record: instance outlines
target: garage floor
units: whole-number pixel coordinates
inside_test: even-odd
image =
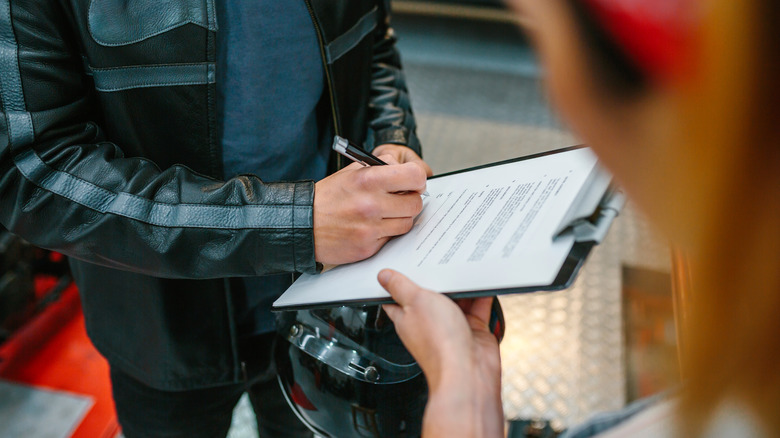
[[[395,13],[394,21],[426,159],[438,173],[571,145],[579,142],[551,114],[541,88],[540,71],[524,39],[513,25],[492,20],[484,21],[428,15]],[[624,406],[626,390],[624,338],[622,324],[621,267],[625,265],[663,271],[669,271],[668,249],[629,203],[605,242],[595,249],[575,285],[566,291],[505,297],[501,298],[507,322],[507,332],[501,348],[504,371],[504,409],[507,418],[543,418],[563,427],[579,422],[596,412]],[[244,399],[236,410],[231,438],[256,436],[251,409]]]

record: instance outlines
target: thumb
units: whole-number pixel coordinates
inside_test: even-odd
[[[394,300],[402,307],[408,306],[416,293],[422,290],[419,286],[402,274],[396,271],[389,269],[383,269],[378,275],[378,280],[384,289],[388,291]]]

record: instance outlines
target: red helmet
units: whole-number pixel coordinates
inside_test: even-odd
[[[654,78],[667,81],[686,73],[691,67],[697,20],[699,2],[695,0],[580,0],[598,25],[637,67]]]

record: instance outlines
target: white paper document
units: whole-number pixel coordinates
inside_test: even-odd
[[[422,286],[436,291],[448,293],[549,285],[554,281],[574,243],[572,232],[559,233],[573,216],[572,207],[582,204],[595,180],[594,175],[600,172],[595,155],[586,147],[429,179],[423,208],[410,232],[390,241],[375,256],[360,262],[339,266],[318,275],[302,275],[274,304],[274,308],[379,300],[390,298],[375,278],[383,268],[391,268],[403,273]]]

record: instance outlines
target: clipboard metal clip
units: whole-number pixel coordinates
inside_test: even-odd
[[[599,245],[606,236],[609,229],[612,223],[625,205],[626,199],[624,193],[612,185],[604,195],[595,212],[589,217],[579,219],[573,222],[561,232],[572,230],[576,242],[593,242]]]

